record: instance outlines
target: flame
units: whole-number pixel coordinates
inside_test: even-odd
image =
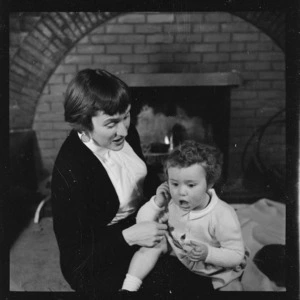
[[[170,140],[169,140],[168,136],[165,136],[164,141],[165,144],[169,145],[170,144]]]

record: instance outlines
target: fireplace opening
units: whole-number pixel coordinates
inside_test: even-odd
[[[132,117],[140,136],[143,153],[148,164],[155,168],[160,175],[164,178],[162,171],[162,163],[168,152],[184,140],[191,139],[195,140],[199,142],[213,144],[219,147],[224,156],[224,164],[223,168],[222,181],[227,179],[229,139],[230,99],[230,88],[227,86],[177,86],[155,87],[131,87],[131,91],[133,100]]]

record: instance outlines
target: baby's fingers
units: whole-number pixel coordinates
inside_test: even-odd
[[[168,216],[169,215],[165,214],[163,216],[159,218],[159,222],[162,223],[163,223],[167,222],[168,218]]]
[[[201,250],[192,249],[190,253],[194,256],[201,256],[203,251],[200,249]]]
[[[167,198],[169,200],[171,197],[169,192],[168,191],[164,191],[162,192],[166,200]]]
[[[189,260],[195,262],[199,261],[199,259],[197,258],[189,257]]]
[[[201,257],[199,254],[188,253],[190,254],[188,256],[191,261],[199,261]]]

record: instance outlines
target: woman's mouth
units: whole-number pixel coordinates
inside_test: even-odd
[[[112,141],[116,144],[120,144],[123,143],[124,139],[124,137],[120,137],[120,138],[115,139]]]

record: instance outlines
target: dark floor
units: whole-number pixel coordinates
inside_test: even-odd
[[[18,238],[14,243],[10,251],[10,291],[72,291],[62,275],[59,266],[59,254],[57,245],[52,226],[52,217],[43,217],[38,224],[34,223],[32,219],[29,223],[28,227],[23,230]]]

